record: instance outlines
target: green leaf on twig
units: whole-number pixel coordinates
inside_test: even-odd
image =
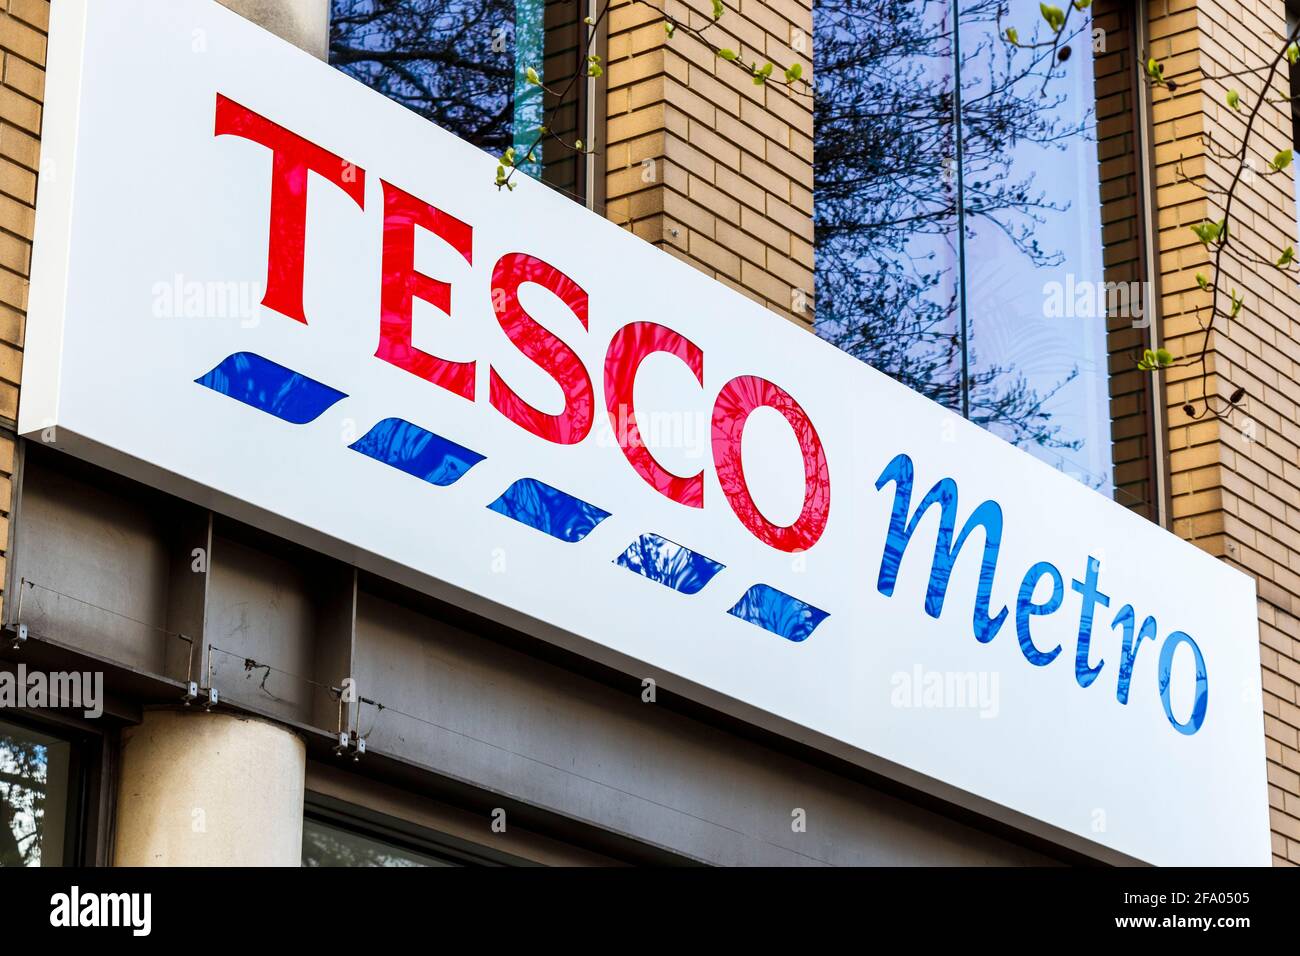
[[[1294,247],[1289,244],[1282,252],[1276,263],[1278,267],[1285,267],[1295,261],[1296,256]]]
[[[1270,164],[1270,168],[1277,172],[1287,168],[1292,163],[1293,157],[1293,150],[1289,148],[1278,152],[1273,160]]]
[[[1195,275],[1195,279],[1199,288],[1204,291],[1208,290],[1210,285],[1209,279],[1202,272],[1197,272]]]
[[[1202,243],[1208,245],[1217,240],[1220,240],[1223,232],[1223,222],[1216,223],[1208,221],[1193,225],[1190,228]]]
[[[1040,3],[1040,11],[1044,19],[1054,32],[1059,32],[1065,23],[1065,12],[1058,7],[1049,5],[1045,3]]]
[[[793,83],[799,80],[802,75],[802,65],[799,63],[795,63],[785,70],[785,75],[787,84]]]
[[[713,0],[712,4],[713,12],[713,18],[715,21],[721,18],[724,12],[724,8],[722,0]]]
[[[1226,101],[1228,106],[1234,110],[1240,112],[1240,96],[1237,90],[1229,90],[1226,95]]]
[[[1172,354],[1164,348],[1154,350],[1148,349],[1144,350],[1142,358],[1138,363],[1138,369],[1145,371],[1153,371],[1157,369],[1170,367],[1174,360]]]

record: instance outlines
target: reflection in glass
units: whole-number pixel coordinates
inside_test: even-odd
[[[954,78],[950,0],[820,0],[815,6],[816,106],[815,121],[816,313],[818,333],[917,391],[949,407],[961,409],[961,344],[957,313],[956,175],[953,100]]]
[[[302,861],[303,867],[443,867],[456,866],[454,862],[418,852],[365,835],[324,823],[309,817],[304,819]]]
[[[332,0],[329,59],[332,65],[466,141],[498,157],[513,146],[519,170],[581,200],[585,182],[573,143],[581,137],[584,82],[570,82],[583,58],[584,28],[580,21],[586,10],[575,0]],[[550,78],[561,101],[527,78],[531,67],[544,83]],[[544,124],[551,130],[545,137],[539,133]],[[542,122],[548,109],[550,123]]]
[[[332,0],[329,63],[467,141],[498,155],[514,142],[515,45],[515,0]]]
[[[1070,49],[1069,65],[1045,83],[1047,69],[1057,61],[1054,48],[1017,50],[1000,37],[1001,30],[1015,24],[1022,44],[1051,40],[1035,0],[1004,1],[1001,19],[989,19],[987,5],[962,5],[960,32],[962,87],[963,175],[966,239],[966,314],[971,375],[970,418],[1109,496],[1113,492],[1098,157],[1095,134],[1092,46],[1087,19],[1076,15],[1061,42]]]
[[[840,347],[1089,485],[1133,506],[1132,490],[1147,494],[1147,460],[1133,457],[1143,444],[1146,381],[1123,382],[1124,413],[1108,366],[1127,368],[1127,351],[1141,351],[1142,337],[1123,310],[1140,319],[1134,168],[1104,173],[1106,156],[1133,155],[1126,27],[1119,4],[1072,11],[1063,42],[1070,51],[1032,45],[1049,36],[1036,0],[827,0],[814,6],[816,60],[815,155],[817,331]],[[1102,67],[1093,54],[1093,13],[1120,52]],[[1104,153],[1098,149],[1095,105],[1104,81],[1111,129]],[[1123,489],[1117,489],[1113,433],[1125,438]],[[1016,28],[1020,49],[1005,42],[1007,27]],[[1110,238],[1103,246],[1103,213]]]
[[[29,866],[57,866],[63,863],[65,822],[68,799],[70,745],[66,742],[0,720],[0,867]]]

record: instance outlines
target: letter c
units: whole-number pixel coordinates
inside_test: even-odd
[[[608,348],[604,372],[605,401],[617,441],[634,470],[654,488],[672,500],[693,508],[703,508],[703,470],[689,477],[678,476],[666,470],[653,456],[641,439],[634,409],[634,391],[637,372],[644,358],[656,352],[674,354],[688,366],[699,383],[703,385],[703,354],[701,349],[684,336],[661,325],[649,322],[636,322],[623,327],[616,332]]]

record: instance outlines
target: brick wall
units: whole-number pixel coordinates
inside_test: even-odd
[[[1211,392],[1226,396],[1238,385],[1248,389],[1243,411],[1236,423],[1194,422],[1180,409],[1186,400],[1199,395],[1198,373],[1175,369],[1167,375],[1172,505],[1175,532],[1255,577],[1258,588],[1269,790],[1275,863],[1300,864],[1300,475],[1300,285],[1274,269],[1247,261],[1226,266],[1226,284],[1245,293],[1244,314],[1210,337]],[[1221,82],[1208,78],[1258,65],[1281,45],[1285,27],[1283,0],[1155,0],[1150,4],[1151,54],[1165,61],[1165,76],[1180,84],[1174,95],[1162,89],[1152,95],[1165,339],[1175,357],[1197,351],[1202,343],[1195,307],[1208,301],[1195,285],[1195,272],[1207,269],[1208,254],[1187,226],[1222,216],[1222,200],[1212,192],[1226,188],[1235,167],[1201,139],[1208,132],[1230,149],[1244,130],[1244,121],[1224,103],[1229,84],[1252,103],[1261,91],[1261,79]],[[1236,241],[1271,261],[1285,246],[1297,244],[1293,179],[1289,175],[1255,176],[1240,189],[1234,212]],[[1278,150],[1291,146],[1290,118],[1285,103],[1268,105],[1257,124],[1251,159],[1260,174]],[[1284,70],[1275,79],[1270,98],[1290,96]]]
[[[736,49],[744,60],[777,63],[776,80],[760,87],[736,64],[718,59],[704,44],[680,30],[669,40],[664,27],[664,12],[698,27],[713,22],[711,0],[614,0],[609,15],[606,159],[607,217],[780,314],[810,326],[812,317],[812,98],[790,93],[778,71],[796,61],[811,80],[812,0],[727,0],[724,16],[706,33],[717,46]]]
[[[564,93],[568,82],[562,78],[571,77],[578,69],[587,28],[582,23],[588,6],[584,0],[546,0],[544,7],[544,57],[542,75],[551,88]],[[582,201],[585,197],[584,157],[548,140],[542,143],[542,179],[572,198]],[[543,95],[551,131],[565,142],[571,143],[586,136],[583,105],[586,82],[578,81],[562,100],[548,92]],[[590,52],[596,53],[600,46],[596,42]]]
[[[0,219],[0,549],[8,550],[16,441],[15,435],[34,213],[49,7],[49,0],[3,0],[0,15]],[[0,588],[4,583],[5,555],[0,555]]]

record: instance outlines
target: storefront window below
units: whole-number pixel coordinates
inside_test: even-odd
[[[305,818],[303,830],[302,866],[307,867],[441,867],[459,865],[452,861],[421,853],[359,833],[330,825],[311,818]]]
[[[56,866],[63,864],[69,784],[71,748],[70,743],[0,720],[0,867],[31,866]]]

